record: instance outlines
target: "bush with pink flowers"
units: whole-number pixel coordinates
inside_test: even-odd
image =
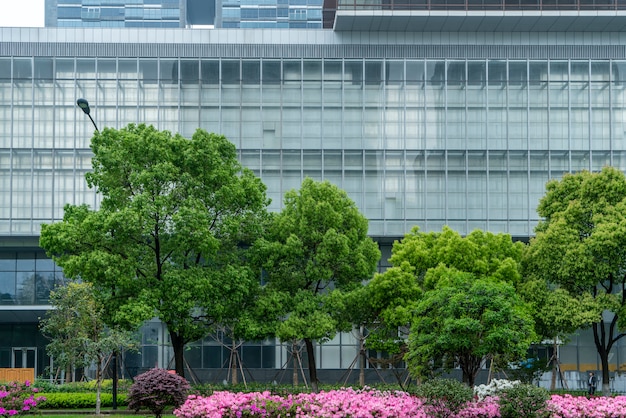
[[[589,398],[582,396],[560,395],[553,395],[547,402],[547,408],[551,413],[550,417],[557,418],[577,418],[581,417],[588,418],[613,418],[626,417],[626,396],[606,397],[593,397]]]
[[[429,407],[419,398],[400,391],[380,391],[367,388],[360,390],[348,388],[326,392],[294,394],[283,396],[276,395],[269,392],[239,393],[217,391],[206,397],[192,395],[173,413],[179,418],[240,418],[254,417],[275,418],[281,417],[302,418],[342,418],[346,417],[357,418],[430,418]],[[608,397],[576,397],[569,395],[552,395],[546,404],[546,408],[538,412],[537,417],[547,412],[551,418],[611,418],[626,417],[626,396]],[[483,399],[475,399],[456,412],[450,411],[448,418],[501,418],[499,398],[495,396],[488,396]]]
[[[8,417],[33,412],[39,403],[45,401],[45,397],[36,395],[38,394],[38,389],[32,386],[28,380],[24,383],[14,382],[0,386],[0,417]]]
[[[248,393],[214,392],[211,396],[205,397],[191,395],[183,405],[175,410],[174,414],[179,418],[193,418],[286,417],[302,418],[313,417],[406,418],[404,417],[425,418],[431,417],[425,404],[419,398],[400,391],[381,391],[369,389],[357,390],[349,388],[325,392],[296,394],[283,397],[266,392]],[[483,401],[471,402],[457,414],[453,413],[448,417],[469,418],[499,418],[497,399],[486,399]]]

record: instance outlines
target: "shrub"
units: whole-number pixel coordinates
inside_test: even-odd
[[[501,418],[539,418],[548,417],[551,415],[546,410],[546,403],[550,398],[550,394],[546,389],[527,384],[517,384],[500,392],[500,397],[499,401]]]
[[[448,379],[434,379],[425,382],[417,386],[414,392],[415,395],[422,399],[426,408],[431,416],[443,418],[455,415],[469,402],[473,399],[473,390],[465,384],[456,380]]]
[[[46,402],[42,404],[41,409],[76,409],[95,408],[96,402],[96,393],[76,392],[72,393],[64,392],[41,393],[46,397]],[[101,393],[101,407],[108,407],[112,406],[112,394],[108,393]],[[118,394],[117,401],[117,405],[127,405],[126,394]]]
[[[32,411],[39,405],[37,404],[47,400],[39,392],[38,388],[31,386],[30,382],[26,381],[25,383],[15,382],[0,386],[0,416],[12,416]]]
[[[168,406],[177,407],[184,403],[190,389],[190,385],[183,377],[171,373],[164,369],[155,368],[137,376],[130,388],[128,394],[128,408],[137,411],[143,408],[150,410],[157,418],[160,418],[164,410]]]

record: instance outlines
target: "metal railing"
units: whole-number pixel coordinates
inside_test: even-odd
[[[546,11],[587,11],[610,10],[626,10],[626,0],[538,0],[534,1],[524,0],[381,0],[338,0],[337,5],[337,11],[352,10],[356,11],[363,10],[413,10],[436,11],[456,10],[473,11],[507,11],[529,10]]]

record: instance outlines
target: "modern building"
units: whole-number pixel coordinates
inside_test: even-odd
[[[151,28],[180,28],[196,26],[213,26],[215,16],[215,0],[208,1],[202,0],[45,0],[45,27],[68,27]]]
[[[322,0],[106,0],[45,0],[45,27],[120,28],[191,28],[205,27],[230,28],[322,28]]]
[[[224,134],[237,145],[241,162],[256,172],[267,186],[273,210],[280,210],[285,191],[299,187],[304,177],[329,180],[346,190],[370,221],[370,233],[380,244],[383,254],[380,269],[385,270],[392,243],[416,225],[425,231],[437,231],[447,224],[464,235],[477,228],[528,240],[538,219],[535,209],[548,180],[583,169],[598,170],[607,164],[626,169],[626,4],[621,0],[604,2],[514,3],[496,2],[433,2],[409,4],[342,3],[327,15],[335,30],[221,29],[216,30],[87,28],[0,29],[0,309],[0,367],[34,366],[40,374],[50,365],[36,321],[44,313],[50,288],[64,277],[38,246],[39,225],[61,220],[65,203],[98,205],[98,198],[87,186],[83,176],[90,168],[89,140],[94,129],[76,105],[76,98],[88,98],[98,126],[120,127],[139,121],[189,136],[199,127]],[[245,345],[240,352],[247,367],[263,378],[274,380],[288,358],[287,349],[272,342]],[[582,331],[559,354],[571,388],[579,384],[578,370],[600,369],[590,332]],[[357,353],[355,338],[348,334],[343,334],[317,349],[321,375],[333,380],[350,366]],[[144,325],[142,355],[127,358],[127,370],[168,365],[171,356],[163,326],[155,322]],[[196,375],[217,380],[228,355],[225,349],[209,339],[196,343],[185,355]],[[621,371],[626,357],[626,342],[620,341],[611,356],[611,370]],[[624,379],[617,374],[613,381],[616,390],[626,391]]]

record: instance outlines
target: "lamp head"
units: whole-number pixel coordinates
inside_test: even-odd
[[[78,107],[86,114],[89,115],[90,113],[90,109],[88,101],[82,98],[79,98],[76,103],[77,103]]]

